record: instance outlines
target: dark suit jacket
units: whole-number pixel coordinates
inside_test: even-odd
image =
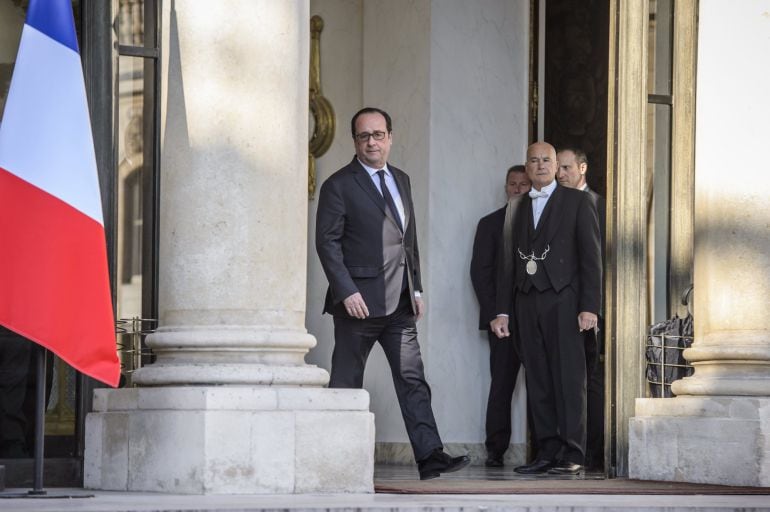
[[[538,262],[539,272],[544,271],[550,285],[557,293],[569,285],[577,292],[579,310],[599,314],[601,302],[602,269],[598,215],[591,197],[581,191],[557,185],[542,214],[536,230],[534,226],[532,211],[532,200],[527,195],[520,203],[513,226],[517,246],[514,250],[514,286],[508,285],[498,296],[498,312],[509,312],[512,304],[514,289],[523,289],[526,279],[525,263],[518,255],[518,248],[526,255],[534,252],[538,257],[550,246],[546,259]]]
[[[382,317],[394,312],[400,299],[405,271],[414,313],[414,291],[422,291],[416,230],[410,182],[406,173],[388,164],[396,182],[405,210],[404,234],[400,229],[384,199],[359,161],[355,156],[349,164],[336,172],[325,181],[320,189],[316,225],[316,249],[329,283],[324,309],[325,313],[348,317],[341,301],[359,291],[368,307],[370,317]]]
[[[597,211],[600,231],[600,235],[602,256],[602,261],[604,258],[606,231],[606,202],[605,198],[594,191],[588,186],[584,191],[589,195]]]
[[[502,249],[502,233],[505,220],[506,207],[505,206],[480,219],[475,235],[470,270],[470,275],[474,290],[480,306],[479,330],[489,330],[489,324],[496,316],[498,312],[496,308],[496,294],[498,274],[498,262]]]

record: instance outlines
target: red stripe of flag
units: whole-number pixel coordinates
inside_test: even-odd
[[[97,222],[66,203],[0,168],[0,292],[0,323],[51,350],[76,369],[112,386],[118,385],[120,372],[115,343],[114,321],[108,275],[104,227]]]

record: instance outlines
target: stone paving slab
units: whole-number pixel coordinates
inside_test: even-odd
[[[173,495],[145,493],[94,492],[92,498],[53,498],[54,494],[82,495],[88,492],[81,489],[51,489],[49,498],[41,499],[22,498],[18,499],[0,498],[0,512],[181,512],[288,511],[295,512],[336,510],[350,512],[355,511],[380,512],[401,510],[412,512],[479,512],[506,512],[590,512],[620,510],[624,512],[691,512],[695,510],[710,512],[739,510],[747,512],[770,511],[770,499],[766,496],[711,496],[570,495],[396,495],[388,494],[282,495],[203,495]]]

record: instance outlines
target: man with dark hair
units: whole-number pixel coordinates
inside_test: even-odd
[[[333,315],[335,342],[329,386],[333,388],[362,388],[366,360],[375,342],[380,342],[390,366],[396,392],[421,479],[437,478],[441,473],[459,470],[470,462],[468,456],[452,457],[444,453],[431,405],[431,392],[425,377],[417,335],[416,322],[424,313],[414,208],[409,176],[386,161],[393,141],[390,116],[381,109],[365,108],[354,115],[351,124],[356,155],[351,162],[328,178],[320,189],[316,228],[316,249],[329,282],[324,311]]]
[[[526,371],[527,389],[539,450],[533,462],[514,469],[517,473],[528,474],[544,473],[574,475],[583,471],[586,433],[586,358],[582,332],[596,329],[601,298],[601,260],[598,217],[594,205],[585,193],[556,184],[557,162],[555,149],[543,141],[528,146],[526,168],[533,187],[517,209],[512,235],[515,248],[513,280],[501,282],[498,297],[498,317],[492,324],[493,331],[499,336],[510,335],[507,313],[514,303],[516,325],[519,335],[520,352]]]
[[[557,153],[558,169],[557,174],[557,178],[560,184],[567,187],[581,190],[587,192],[590,196],[596,207],[599,216],[601,235],[603,241],[606,216],[606,203],[605,199],[589,187],[586,178],[588,167],[588,162],[586,153],[582,150],[578,148],[567,147],[560,149]],[[602,251],[604,246],[602,243]]]
[[[511,215],[518,203],[513,198],[519,198],[530,190],[530,182],[523,165],[516,165],[507,170],[505,188],[508,204],[479,220],[474,240],[470,272],[473,287],[480,306],[479,329],[487,332],[490,351],[490,370],[491,378],[485,422],[487,459],[486,467],[502,467],[505,453],[509,446],[511,434],[511,402],[521,362],[510,337],[499,338],[492,332],[490,324],[496,317],[497,278],[504,244],[503,233],[507,210]]]
[[[388,134],[392,134],[392,122],[391,118],[389,114],[383,110],[375,107],[365,107],[356,113],[351,120],[351,132],[354,139],[356,139],[357,131],[356,124],[359,117],[366,114],[377,114],[381,115],[384,119],[385,123],[385,128]]]
[[[599,313],[598,330],[586,332],[585,337],[587,364],[587,423],[586,468],[591,469],[601,469],[603,465],[604,439],[604,391],[605,378],[603,362],[604,350],[604,319],[603,308]],[[560,184],[586,192],[597,210],[600,228],[600,236],[603,262],[605,233],[606,199],[591,189],[586,180],[588,161],[585,152],[579,148],[565,147],[557,152],[558,169],[557,178]]]

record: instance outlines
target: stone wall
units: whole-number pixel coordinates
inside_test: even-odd
[[[355,155],[349,128],[350,117],[362,106],[381,106],[393,116],[394,141],[390,161],[410,174],[414,196],[424,285],[428,314],[418,325],[427,378],[433,390],[433,403],[439,429],[449,450],[466,451],[483,458],[484,423],[489,377],[486,334],[477,330],[478,306],[468,277],[474,231],[479,218],[505,204],[504,176],[508,166],[523,162],[527,139],[528,31],[529,2],[496,0],[473,1],[353,0],[311,0],[311,14],[320,14],[326,23],[321,38],[322,85],[337,114],[337,133],[330,151],[317,161],[318,184]],[[365,381],[375,417],[379,460],[406,461],[412,458],[386,360],[377,346],[369,359]],[[308,299],[306,326],[319,341],[306,360],[328,369],[333,345],[331,318],[320,315],[326,283],[313,246],[316,201],[309,202]],[[523,456],[525,404],[521,388],[515,398],[513,442],[517,458]]]

